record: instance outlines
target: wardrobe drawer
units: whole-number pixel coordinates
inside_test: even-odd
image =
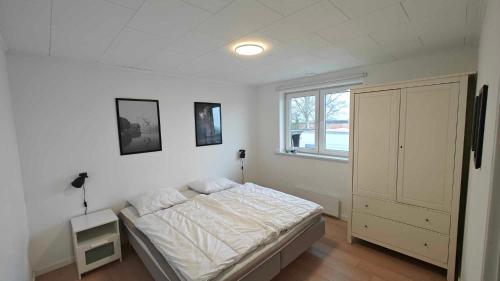
[[[353,212],[352,223],[352,232],[357,236],[370,240],[375,240],[371,242],[381,242],[390,247],[392,246],[395,250],[401,249],[411,253],[423,256],[437,262],[437,264],[442,266],[448,262],[448,253],[449,237],[445,235],[382,218],[357,212]]]
[[[423,208],[399,203],[358,196],[353,196],[353,206],[354,210],[382,217],[427,229],[439,232],[445,234],[449,234],[450,222],[450,215],[445,213],[438,212]]]

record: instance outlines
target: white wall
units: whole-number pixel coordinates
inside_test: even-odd
[[[341,200],[341,216],[345,219],[347,212],[346,204],[351,196],[349,182],[349,166],[347,162],[330,161],[313,159],[300,158],[292,156],[276,154],[279,140],[279,95],[276,90],[277,86],[298,84],[319,81],[324,81],[348,74],[367,72],[368,76],[364,79],[366,84],[374,84],[465,72],[471,72],[476,70],[477,50],[473,48],[467,48],[453,50],[446,52],[388,63],[350,69],[345,71],[326,74],[310,78],[306,78],[270,84],[259,87],[258,104],[258,151],[257,160],[259,164],[256,173],[256,182],[266,186],[272,186],[284,191],[303,194],[304,191],[310,191],[320,194],[334,196]]]
[[[18,136],[30,233],[30,256],[34,271],[41,272],[71,261],[72,253],[69,218],[83,213],[82,202],[82,191],[70,187],[70,183],[79,172],[86,171],[90,174],[86,185],[89,211],[112,207],[116,212],[123,207],[127,198],[155,187],[181,187],[189,181],[198,178],[216,175],[225,176],[235,180],[241,179],[237,151],[241,148],[248,149],[249,173],[254,150],[250,143],[254,135],[254,88],[219,82],[195,80],[181,77],[170,77],[94,64],[80,63],[62,59],[8,55],[8,68],[13,96],[14,112]],[[163,151],[125,156],[120,156],[116,121],[115,102],[116,97],[159,99],[163,147]],[[222,102],[223,144],[196,148],[195,143],[194,114],[194,101]],[[245,178],[253,179],[250,172]]]
[[[24,195],[21,174],[15,128],[11,102],[11,97],[7,75],[6,62],[5,58],[3,41],[0,34],[0,182],[0,279],[8,281],[26,281],[31,279],[31,272],[28,260],[28,230]]]
[[[500,45],[500,0],[487,0],[481,35],[479,49],[478,76],[478,89],[485,84],[489,85],[485,128],[484,137],[482,166],[480,170],[470,169],[466,214],[462,268],[462,280],[466,281],[485,280],[498,280],[500,225],[500,171],[499,128],[500,124],[499,119]],[[487,237],[487,245],[485,242]]]

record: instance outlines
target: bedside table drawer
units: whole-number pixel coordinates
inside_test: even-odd
[[[93,263],[104,258],[110,257],[115,255],[114,244],[113,240],[109,242],[85,251],[85,263],[88,265]]]
[[[79,247],[77,250],[77,263],[79,268],[82,272],[86,272],[101,266],[115,260],[120,259],[121,255],[120,241],[118,236],[115,236],[114,238],[94,246],[87,245],[84,247]]]

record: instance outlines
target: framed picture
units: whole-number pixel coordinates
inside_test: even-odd
[[[222,136],[221,113],[221,103],[212,103],[194,102],[196,141],[196,146],[202,146],[211,145],[222,144]]]
[[[475,99],[474,110],[473,131],[472,142],[472,150],[474,153],[474,164],[476,169],[481,168],[482,156],[483,144],[485,124],[486,112],[488,89],[488,85],[483,85],[478,95]]]
[[[134,99],[116,98],[116,108],[120,149],[120,154],[125,155],[150,152],[161,151],[162,147],[160,122],[159,109],[159,100]]]

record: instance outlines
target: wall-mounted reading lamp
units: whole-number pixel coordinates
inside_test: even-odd
[[[238,152],[238,156],[241,162],[241,181],[243,185],[245,183],[244,172],[244,160],[246,156],[246,151],[244,149],[240,149]]]
[[[71,183],[72,186],[76,188],[82,188],[83,186],[84,195],[84,199],[83,204],[85,208],[85,216],[87,213],[87,206],[85,185],[85,179],[89,177],[88,176],[87,172],[82,172],[84,173],[80,173],[78,177]]]

